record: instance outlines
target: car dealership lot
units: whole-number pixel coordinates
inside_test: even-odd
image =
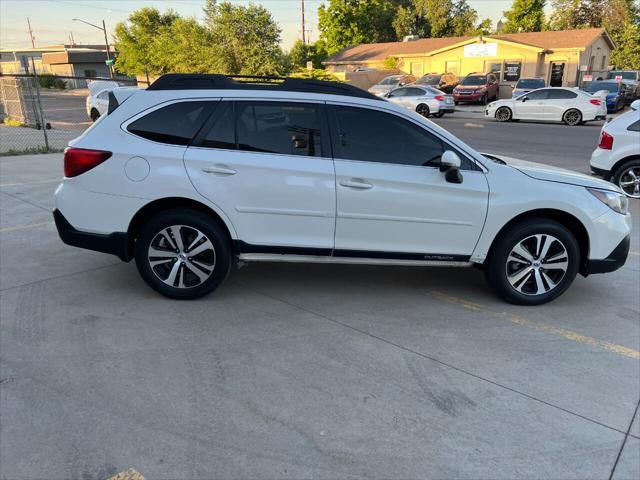
[[[51,221],[52,195],[62,171],[61,154],[0,158],[0,418],[0,478],[99,478],[134,467],[148,478],[515,478],[604,478],[632,478],[640,475],[640,421],[637,411],[640,394],[640,230],[640,203],[631,201],[634,223],[630,257],[621,271],[578,280],[563,296],[546,306],[526,308],[507,305],[492,295],[479,270],[387,267],[257,264],[233,269],[228,282],[212,295],[194,302],[171,301],[154,293],[140,279],[133,264],[125,264],[113,257],[63,246]],[[436,121],[479,149],[586,171],[600,124],[572,128],[559,125],[509,124],[458,118],[454,116]]]

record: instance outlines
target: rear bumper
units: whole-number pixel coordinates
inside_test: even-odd
[[[607,258],[595,260],[587,260],[583,274],[586,276],[592,274],[605,273],[617,270],[625,264],[630,248],[630,237],[628,234],[609,255]]]
[[[116,232],[109,234],[100,234],[81,231],[74,228],[68,221],[60,211],[56,209],[53,213],[54,220],[60,237],[63,242],[68,245],[118,256],[122,260],[127,262],[131,260],[132,256],[132,250],[129,245],[127,233],[123,232]]]

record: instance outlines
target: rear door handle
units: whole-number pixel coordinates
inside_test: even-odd
[[[343,180],[339,182],[340,185],[344,187],[359,189],[370,189],[374,186],[373,185],[364,181],[360,179],[352,179],[348,180]]]
[[[237,171],[226,166],[222,165],[215,165],[211,166],[206,166],[201,169],[205,173],[212,174],[229,175],[233,175],[237,173]]]

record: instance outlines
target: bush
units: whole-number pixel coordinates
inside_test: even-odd
[[[42,88],[47,88],[66,89],[66,82],[62,80],[51,74],[41,74],[39,77],[39,83]]]
[[[339,78],[328,72],[324,69],[315,69],[311,70],[301,69],[291,74],[290,73],[290,77],[297,78],[315,79],[319,80],[332,81],[341,81]]]

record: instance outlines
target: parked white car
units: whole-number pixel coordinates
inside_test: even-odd
[[[390,102],[395,103],[408,109],[416,112],[425,117],[432,115],[436,117],[441,117],[446,113],[453,113],[455,109],[454,99],[452,95],[447,95],[443,92],[435,88],[426,86],[419,86],[412,84],[408,86],[395,89],[388,93],[385,97]]]
[[[490,103],[485,110],[485,117],[494,118],[500,122],[506,122],[514,120],[528,120],[562,122],[570,126],[579,125],[587,121],[604,120],[607,113],[606,104],[602,98],[596,97],[580,90],[561,87],[550,87],[534,90],[517,98],[500,100]]]
[[[86,108],[87,114],[92,121],[95,122],[101,116],[106,114],[108,110],[108,93],[113,89],[105,89],[98,92],[94,95],[87,96],[86,101]]]
[[[611,181],[622,189],[626,195],[632,198],[640,198],[640,99],[632,102],[632,110],[613,119],[604,125],[600,133],[598,144],[591,157],[590,166],[593,173],[605,179]]]
[[[114,89],[109,113],[71,143],[64,156],[64,179],[55,192],[54,218],[61,239],[69,245],[114,254],[126,262],[134,259],[141,275],[151,288],[171,298],[195,298],[211,292],[225,280],[234,258],[246,262],[259,261],[426,266],[479,266],[485,271],[488,282],[506,301],[531,305],[545,303],[561,295],[577,276],[614,271],[624,265],[630,245],[631,217],[627,210],[627,198],[615,185],[592,177],[538,164],[483,155],[426,118],[347,84],[301,79],[245,83],[220,75],[172,75],[162,76],[144,91]]]

